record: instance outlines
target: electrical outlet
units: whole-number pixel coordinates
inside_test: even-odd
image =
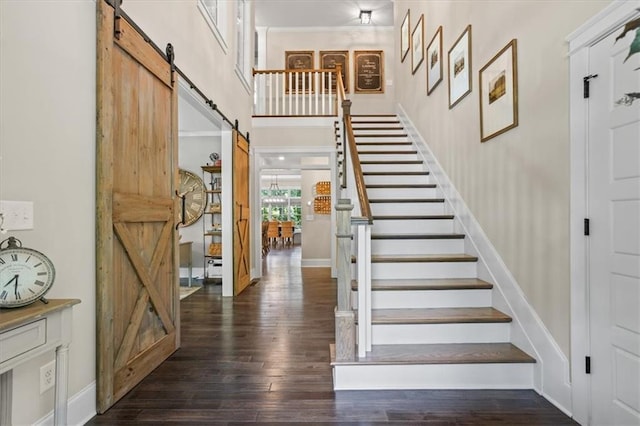
[[[40,394],[42,394],[54,386],[55,382],[55,361],[51,361],[40,368]]]

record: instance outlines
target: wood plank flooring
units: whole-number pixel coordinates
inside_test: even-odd
[[[182,347],[105,414],[93,418],[87,425],[179,424],[184,425],[233,425],[247,423],[279,425],[284,423],[317,424],[494,425],[562,425],[577,424],[533,391],[458,390],[398,391],[332,391],[329,345],[334,341],[335,284],[326,268],[300,268],[300,248],[272,249],[264,261],[265,277],[234,299],[220,297],[220,286],[208,285],[181,302]]]

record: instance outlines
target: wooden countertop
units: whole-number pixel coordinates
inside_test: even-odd
[[[17,326],[55,311],[61,310],[67,307],[72,306],[81,302],[79,299],[48,299],[49,304],[45,304],[40,301],[38,301],[26,306],[18,308],[6,308],[0,309],[0,332]]]

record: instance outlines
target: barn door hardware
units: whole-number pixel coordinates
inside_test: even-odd
[[[122,18],[121,14],[120,7],[123,1],[124,0],[113,0],[114,14],[114,37],[119,40],[120,39],[122,34],[121,25],[121,18]]]
[[[171,82],[172,86],[174,85],[175,81],[175,71],[176,69],[174,61],[175,57],[175,52],[173,47],[171,43],[168,43],[165,50],[166,56],[171,68]]]

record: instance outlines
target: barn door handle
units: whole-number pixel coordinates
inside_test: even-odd
[[[184,195],[180,195],[177,190],[176,192],[175,190],[176,196],[178,196],[181,200],[181,221],[178,222],[175,227],[176,231],[180,226],[181,225],[185,225],[186,207],[186,196]]]

